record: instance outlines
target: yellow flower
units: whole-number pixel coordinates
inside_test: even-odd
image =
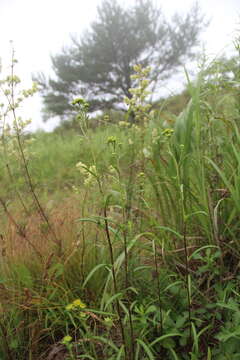
[[[68,335],[64,337],[62,341],[63,344],[67,344],[71,342],[72,341],[72,337]]]
[[[68,304],[65,309],[68,311],[72,310],[74,306],[73,306],[72,302],[71,304]]]
[[[115,174],[116,172],[116,170],[111,164],[108,169],[111,174]]]
[[[119,121],[118,125],[121,127],[128,127],[130,124],[126,121]]]
[[[169,128],[166,128],[163,132],[162,130],[162,135],[167,136],[165,137],[169,137],[173,134],[174,130]]]
[[[97,176],[97,172],[96,167],[95,165],[91,165],[89,168],[89,171],[95,175],[96,176]]]
[[[86,304],[85,304],[79,299],[75,299],[77,300],[74,300],[72,304],[74,308],[75,307],[86,308]]]
[[[81,301],[80,299],[77,299],[75,300],[71,303],[66,306],[65,308],[67,311],[74,310],[77,308],[81,308],[82,309],[86,308],[86,304]]]
[[[87,178],[84,180],[84,184],[85,186],[89,186],[93,185],[96,179],[91,175],[93,174],[89,174]]]
[[[110,144],[115,145],[117,140],[116,136],[109,136],[107,139],[107,144],[109,145]]]
[[[81,173],[84,175],[87,175],[88,173],[87,165],[83,163],[81,161],[77,163],[76,166],[77,168],[80,172]]]

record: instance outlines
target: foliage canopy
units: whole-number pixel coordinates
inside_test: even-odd
[[[195,53],[195,47],[198,43],[200,34],[206,24],[197,4],[183,17],[176,13],[170,21],[166,20],[160,8],[154,6],[151,0],[138,0],[131,8],[124,8],[116,0],[105,0],[98,8],[98,17],[91,25],[90,29],[80,38],[72,37],[72,42],[70,46],[62,49],[61,53],[51,57],[55,76],[48,79],[41,73],[35,77],[40,84],[44,101],[45,111],[48,117],[56,115],[63,117],[71,112],[71,100],[76,96],[82,96],[90,102],[91,110],[100,109],[121,109],[125,95],[131,99],[130,88],[134,87],[136,80],[131,78],[134,64],[140,64],[144,67],[151,66],[150,78],[152,86],[156,87],[160,80],[166,79],[172,76],[180,66],[188,60],[193,58]]]

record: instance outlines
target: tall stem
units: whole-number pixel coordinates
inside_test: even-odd
[[[24,153],[22,144],[20,131],[16,114],[15,109],[14,84],[12,79],[11,86],[11,100],[7,97],[8,102],[10,107],[12,111],[14,123],[16,134],[17,141],[21,159],[23,164],[25,177],[31,193],[36,204],[40,215],[47,224],[49,229],[51,232],[53,236],[55,242],[58,246],[59,256],[61,256],[62,252],[62,244],[61,240],[57,238],[57,236],[46,215],[41,205],[34,189],[33,183],[30,175],[28,167],[26,158]],[[13,80],[14,74],[14,49],[12,52],[12,57],[11,74]]]
[[[117,295],[118,291],[116,276],[114,264],[114,256],[109,227],[107,217],[107,208],[105,203],[104,210],[104,218],[105,230],[108,243],[109,251],[110,255],[111,269],[113,280],[113,284],[115,295],[116,293]],[[117,311],[118,315],[118,319],[122,338],[123,344],[124,344],[125,358],[128,359],[127,347],[126,346],[125,336],[122,319],[119,300],[117,298],[116,303]]]

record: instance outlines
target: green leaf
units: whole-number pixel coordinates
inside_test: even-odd
[[[141,339],[137,339],[137,341],[142,347],[150,360],[155,360],[155,357],[147,344],[142,341]]]
[[[175,348],[176,344],[174,340],[171,338],[166,338],[168,339],[164,339],[161,343],[162,346],[167,349],[171,349]]]
[[[177,336],[179,337],[183,336],[179,333],[168,333],[170,334],[166,334],[161,336],[157,338],[151,343],[150,342],[151,347],[155,345],[156,343],[161,342],[166,339],[169,338]]]
[[[110,297],[106,303],[104,307],[104,310],[106,310],[108,306],[114,302],[118,299],[120,299],[122,297],[122,293],[117,293]]]
[[[97,265],[90,271],[90,272],[86,278],[82,286],[82,288],[84,288],[90,280],[96,271],[100,269],[101,268],[106,266],[107,265],[102,263]]]

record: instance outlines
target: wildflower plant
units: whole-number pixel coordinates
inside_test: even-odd
[[[76,299],[71,303],[66,306],[65,309],[69,313],[70,317],[74,316],[75,317],[82,319],[84,319],[87,317],[87,313],[85,312],[86,306],[86,304],[81,301],[83,300],[79,299]],[[75,313],[70,315],[71,312]]]
[[[79,123],[82,133],[85,137],[86,139],[88,126],[89,116],[88,118],[89,103],[82,98],[75,98],[71,103],[77,113],[76,117],[79,122]]]
[[[15,52],[13,48],[12,53],[12,60],[10,70],[10,75],[8,75],[0,81],[0,89],[4,99],[1,105],[0,120],[1,130],[2,160],[8,177],[13,187],[15,193],[25,213],[28,214],[29,212],[19,189],[19,183],[24,185],[28,188],[35,206],[41,218],[48,228],[52,235],[52,239],[58,248],[59,254],[61,253],[61,247],[62,245],[49,221],[49,220],[38,198],[29,168],[30,153],[28,152],[29,144],[33,140],[27,141],[25,138],[25,131],[31,120],[24,120],[17,115],[17,110],[23,100],[35,94],[37,90],[37,84],[34,82],[31,88],[22,90],[20,87],[21,80],[15,73],[15,68],[17,61],[15,58]],[[15,226],[22,237],[32,248],[39,257],[41,257],[41,253],[26,235],[25,231],[22,231],[21,226],[14,222]],[[12,217],[8,210],[4,199],[0,196],[0,202],[9,219],[13,218]],[[18,179],[15,178],[10,164],[14,163],[16,168],[18,165]]]
[[[129,107],[129,111],[132,112],[137,123],[141,124],[141,126],[145,126],[147,122],[147,116],[148,112],[152,105],[146,103],[146,98],[152,93],[147,90],[149,85],[149,81],[147,77],[151,70],[151,67],[144,68],[140,65],[135,65],[133,68],[136,74],[131,75],[131,79],[136,81],[136,87],[128,89],[132,97],[129,98],[125,97],[125,104]]]
[[[98,172],[95,165],[90,165],[88,168],[87,165],[82,163],[83,162],[78,162],[76,165],[77,168],[84,178],[84,185],[88,187],[91,187],[95,182],[96,184],[98,179],[100,181]]]
[[[27,89],[21,89],[21,80],[15,73],[15,67],[17,63],[14,52],[13,50],[12,57],[12,64],[10,70],[11,74],[5,77],[0,80],[0,88],[2,95],[2,100],[0,112],[0,120],[1,140],[2,154],[4,154],[2,161],[8,162],[8,157],[15,157],[16,161],[22,162],[23,158],[23,154],[28,160],[30,155],[28,145],[29,141],[23,138],[27,127],[31,123],[32,119],[24,119],[17,115],[17,110],[25,99],[34,95],[38,91],[37,84],[33,83],[31,88]]]
[[[73,338],[69,335],[65,335],[61,342],[61,343],[66,346],[66,348],[69,354],[71,360],[74,360],[73,348],[73,344],[72,342]]]
[[[75,300],[71,303],[66,306],[66,310],[73,310],[84,309],[86,308],[86,304],[81,301],[83,300],[79,299],[77,299]]]
[[[59,242],[59,253],[50,243],[48,222],[42,223],[43,215],[39,216],[40,209],[34,196],[39,184],[27,179],[31,172],[31,151],[28,157],[29,136],[25,136],[25,128],[19,119],[16,127],[9,119],[13,116],[6,97],[11,101],[12,86],[24,96],[31,96],[31,91],[21,92],[19,79],[15,77],[6,79],[2,114],[2,172],[7,173],[8,165],[13,177],[27,180],[26,192],[18,185],[9,192],[4,189],[6,182],[2,181],[0,201],[2,206],[0,244],[0,358],[13,359],[65,357],[72,358],[138,360],[142,359],[191,360],[206,358],[215,360],[239,358],[239,219],[240,149],[239,118],[234,103],[230,103],[231,112],[222,109],[223,103],[217,104],[216,93],[212,93],[214,87],[209,87],[203,74],[195,81],[188,80],[189,103],[182,113],[174,117],[175,121],[164,126],[164,117],[150,112],[147,76],[148,71],[137,65],[134,77],[136,88],[131,89],[125,121],[118,124],[116,119],[105,119],[104,126],[93,130],[89,126],[91,120],[88,115],[89,105],[81,98],[75,99],[71,105],[76,109],[80,132],[59,137],[57,133],[35,135],[31,146],[42,159],[41,169],[45,169],[49,158],[59,160],[59,170],[55,163],[40,190],[46,186],[47,214],[53,215],[57,232],[64,235],[63,247]],[[9,249],[16,236],[18,242],[14,252],[18,252],[25,240],[32,244],[32,251],[17,260],[9,255]],[[22,197],[23,205],[30,194],[31,213],[29,219],[14,199],[16,189]],[[39,228],[45,252],[33,257],[34,243],[37,251],[39,245],[31,228]],[[49,209],[49,194],[55,198]],[[21,148],[26,160],[21,159]],[[8,155],[4,158],[4,146]],[[67,176],[70,168],[73,176]],[[52,156],[58,145],[59,151]],[[74,197],[69,188],[74,190]],[[12,214],[16,211],[16,219]]]

